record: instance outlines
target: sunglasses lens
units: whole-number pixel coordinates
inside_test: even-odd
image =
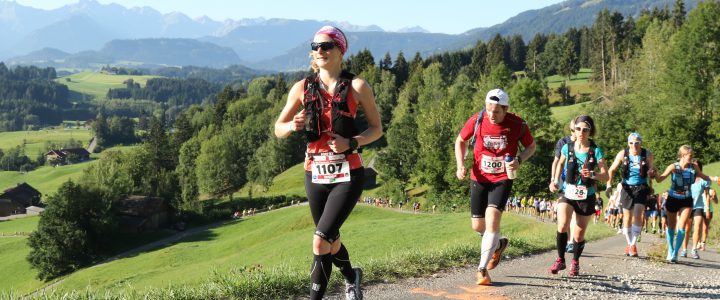
[[[313,42],[312,44],[311,42],[311,48],[313,51],[317,51],[320,49],[324,51],[327,51],[332,49],[335,47],[335,43],[331,42],[325,42],[317,43]]]

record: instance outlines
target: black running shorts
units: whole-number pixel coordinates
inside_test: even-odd
[[[484,218],[487,207],[493,207],[503,211],[505,210],[506,203],[512,188],[512,180],[504,180],[494,183],[479,183],[475,181],[471,181],[470,188],[470,196],[471,218]]]

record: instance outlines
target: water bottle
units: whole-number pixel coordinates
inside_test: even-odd
[[[505,160],[505,167],[508,179],[512,180],[516,178],[516,170],[512,170],[508,169],[508,165],[512,163],[514,159],[514,157],[508,154],[506,154],[505,157],[504,162]]]

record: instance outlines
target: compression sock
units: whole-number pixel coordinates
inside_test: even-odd
[[[356,275],[352,268],[348,252],[344,245],[342,242],[340,248],[337,253],[333,255],[333,264],[338,268],[345,278],[347,282],[354,282]]]
[[[630,245],[636,245],[638,239],[641,233],[642,228],[641,226],[633,225],[632,224],[631,232],[630,237],[631,235]]]
[[[674,257],[675,249],[675,230],[667,227],[666,232],[666,238],[668,245],[668,254],[670,257]]]
[[[486,232],[483,236],[481,244],[481,256],[480,263],[479,267],[486,268],[490,258],[494,252],[495,248],[497,247],[500,235],[499,233],[494,233]]]
[[[556,237],[556,243],[558,255],[559,258],[565,259],[565,254],[568,242],[568,234],[566,231],[565,233],[557,232]]]
[[[685,229],[679,229],[675,238],[675,242],[674,253],[673,252],[674,257],[675,257],[679,256],[677,255],[679,250],[682,246],[682,243],[685,236]]]
[[[317,300],[322,299],[328,284],[332,268],[332,255],[328,253],[323,255],[314,255],[314,258],[311,271],[311,281],[312,283],[310,295],[310,299]]]
[[[630,228],[622,227],[622,233],[626,240],[626,242],[629,246],[631,243],[631,233]]]
[[[579,259],[584,249],[585,243],[586,243],[585,241],[579,242],[574,241],[575,245],[575,246],[573,254],[573,259],[577,261],[579,261]]]

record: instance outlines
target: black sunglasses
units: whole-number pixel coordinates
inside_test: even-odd
[[[628,144],[633,145],[638,145],[641,143],[638,141],[631,141],[629,142],[628,143]]]
[[[590,132],[591,130],[590,128],[584,127],[586,128],[580,127],[575,127],[575,131]]]
[[[336,43],[334,42],[329,42],[331,41],[327,42],[323,42],[317,43],[313,42],[311,43],[311,47],[312,51],[318,51],[318,49],[320,49],[324,51],[326,51],[334,49],[336,47]]]

